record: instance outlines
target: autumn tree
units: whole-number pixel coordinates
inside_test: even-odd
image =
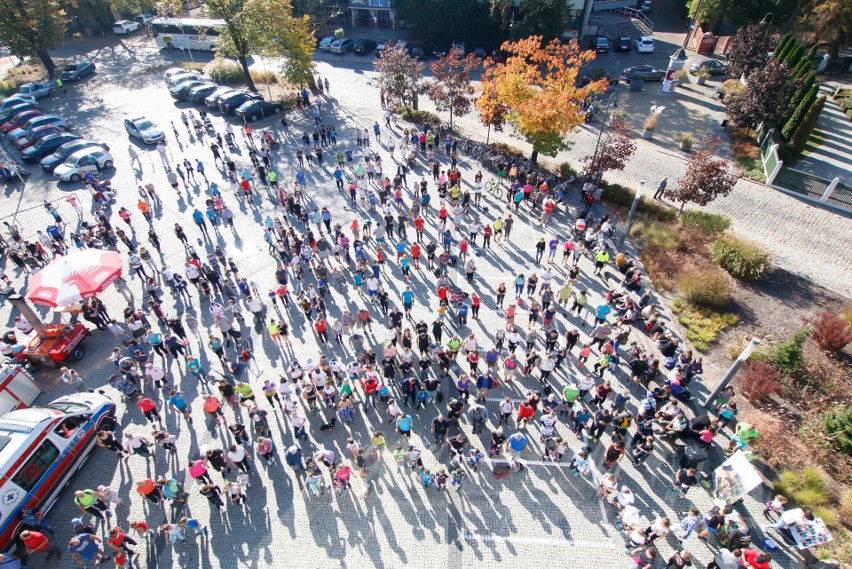
[[[515,42],[505,42],[501,48],[507,55],[505,63],[495,63],[487,59],[482,79],[482,93],[508,108],[507,120],[524,139],[533,146],[531,160],[536,161],[539,153],[552,156],[570,147],[570,142],[565,138],[578,126],[584,123],[585,114],[581,106],[585,99],[606,89],[607,83],[605,79],[593,82],[584,87],[577,87],[576,80],[580,67],[594,59],[594,51],[582,51],[575,39],[565,44],[555,40],[542,47],[542,37],[532,36]]]
[[[722,141],[717,137],[707,137],[704,141],[700,150],[694,153],[691,158],[684,176],[680,179],[676,187],[669,187],[664,194],[670,200],[681,203],[680,212],[684,209],[685,203],[690,202],[702,206],[706,205],[718,197],[727,195],[733,189],[737,179],[729,170],[729,165],[727,161],[715,156],[715,150]]]
[[[791,80],[792,71],[786,63],[780,63],[773,59],[768,62],[762,67],[754,70],[747,78],[747,83],[741,90],[726,97],[724,102],[730,119],[739,126],[752,129],[762,122],[777,122],[789,116],[790,102],[796,92],[798,83]]]
[[[599,183],[607,171],[622,171],[636,150],[636,144],[630,137],[630,132],[628,122],[622,119],[612,121],[609,128],[599,141],[596,154],[586,156],[583,160],[585,167],[582,175],[586,179],[593,180]]]
[[[0,10],[0,41],[9,47],[14,54],[21,56],[37,56],[51,77],[57,68],[48,51],[59,46],[65,36],[66,14],[56,0],[6,0]]]
[[[488,144],[490,137],[490,133],[492,128],[499,132],[501,131],[506,121],[508,110],[505,104],[501,103],[492,93],[482,93],[476,100],[475,105],[479,114],[481,123],[488,127],[486,142]]]
[[[450,50],[446,55],[430,64],[433,78],[429,84],[427,93],[439,112],[449,112],[450,116],[449,123],[452,127],[454,116],[461,116],[469,113],[474,101],[475,89],[471,82],[471,73],[478,65],[478,61],[472,53],[462,58],[456,50]]]
[[[418,98],[426,89],[423,77],[424,64],[410,56],[406,50],[398,48],[385,50],[374,62],[374,68],[379,73],[378,82],[381,89],[387,94],[407,108],[418,109]]]
[[[852,4],[847,0],[812,0],[804,13],[803,24],[819,39],[819,43],[825,44],[832,57],[837,57],[840,49],[848,44],[849,40],[852,36]]]
[[[754,70],[766,65],[767,53],[772,50],[773,42],[768,26],[760,24],[751,24],[739,29],[731,41],[727,54],[727,59],[730,66],[730,70],[735,76],[748,75]]]

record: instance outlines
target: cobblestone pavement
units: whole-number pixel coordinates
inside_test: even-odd
[[[113,455],[97,450],[48,515],[63,542],[71,537],[70,519],[78,514],[71,501],[71,490],[108,484],[129,499],[116,509],[116,521],[146,519],[153,525],[190,513],[209,524],[210,533],[172,546],[159,537],[139,547],[141,567],[270,567],[290,558],[307,567],[477,567],[496,562],[563,567],[627,567],[622,538],[612,524],[615,512],[597,498],[592,477],[571,477],[566,464],[542,463],[538,426],[527,429],[533,448],[525,457],[529,467],[502,480],[493,479],[490,462],[468,474],[461,491],[424,489],[412,472],[395,473],[390,456],[369,466],[367,479],[355,478],[352,491],[309,498],[289,468],[256,461],[245,507],[229,506],[222,515],[212,512],[192,482],[186,484],[191,496],[186,505],[176,510],[152,508],[133,492],[135,482],[146,475],[171,473],[183,480],[188,457],[197,455],[201,447],[228,444],[230,432],[204,422],[200,394],[208,389],[170,359],[166,370],[192,403],[193,429],[171,411],[164,411],[166,429],[178,436],[178,452],[149,463],[137,456],[117,463]],[[84,135],[107,140],[118,165],[111,182],[118,191],[118,203],[133,212],[132,224],[141,243],[146,225],[135,208],[137,182],[154,182],[164,200],[153,223],[164,243],[164,255],[154,263],[180,268],[186,254],[169,227],[179,220],[200,252],[216,243],[237,260],[241,275],[257,281],[262,292],[272,286],[274,262],[263,241],[261,224],[266,214],[281,215],[267,194],[251,205],[224,193],[239,220],[234,231],[221,228],[206,242],[194,227],[188,213],[204,201],[206,185],[192,183],[179,199],[169,190],[159,156],[150,150],[135,171],[131,166],[120,118],[131,112],[150,116],[168,132],[171,160],[201,158],[207,163],[210,179],[228,187],[214,168],[205,138],[199,142],[181,130],[180,142],[176,145],[168,122],[179,124],[178,113],[159,76],[140,72],[156,55],[142,50],[103,50],[95,56],[100,70],[95,77],[68,89],[70,93],[44,101],[45,108],[65,113]],[[476,281],[470,287],[458,271],[451,272],[452,281],[466,291],[476,290],[484,299],[483,313],[458,331],[475,331],[485,348],[505,317],[494,305],[495,286],[504,280],[511,289],[513,275],[542,270],[532,265],[533,245],[539,237],[566,236],[578,204],[573,199],[546,230],[522,211],[508,244],[478,252]],[[625,461],[615,468],[620,482],[631,487],[646,521],[663,514],[674,520],[691,505],[705,512],[712,505],[708,493],[696,487],[685,501],[666,493],[673,470],[673,449],[661,442],[645,466],[637,468]],[[312,330],[295,308],[284,311],[292,324],[293,347],[282,350],[248,321],[241,328],[254,339],[256,358],[244,376],[258,392],[263,379],[277,380],[293,359],[317,358],[322,353],[348,363],[353,353],[341,346],[320,347]],[[367,127],[380,117],[368,74],[332,70],[321,64],[321,72],[331,80],[331,106],[322,121],[337,125],[340,140],[354,148],[352,126]],[[0,210],[4,219],[17,210],[17,221],[28,238],[51,220],[40,204],[50,198],[73,227],[73,211],[61,200],[72,192],[87,198],[78,185],[57,185],[36,174],[24,190],[8,188]],[[326,411],[310,416],[305,452],[326,446],[345,456],[346,437],[351,435],[367,447],[369,430],[384,429],[391,447],[402,440],[386,423],[387,414],[369,410],[327,432],[319,428],[330,416]],[[354,217],[377,217],[358,208],[353,210],[335,190],[328,165],[308,171],[308,196],[319,206],[328,206],[335,220],[347,227]],[[95,331],[87,342],[88,354],[76,367],[89,383],[116,397],[117,392],[103,383],[114,369],[106,359],[115,342],[107,333]],[[414,410],[413,443],[424,450],[424,463],[433,470],[448,461],[448,448],[429,445],[428,424],[438,411],[431,402],[425,410]],[[431,273],[422,268],[413,272],[414,320],[434,321],[436,304]],[[188,305],[166,292],[164,305],[169,315],[196,314],[204,334],[213,323],[205,303],[194,292]],[[363,293],[347,286],[344,292],[332,291],[328,303],[330,318],[364,303]],[[118,401],[121,429],[134,433],[150,432],[137,408]],[[269,418],[279,457],[293,441],[291,426],[277,411]],[[600,304],[605,289],[585,257],[578,286],[590,289],[590,303]],[[397,306],[403,287],[398,266],[391,259],[382,270],[392,303]],[[537,379],[526,376],[499,387],[492,395],[520,400]],[[757,529],[766,492],[759,488],[739,506]],[[292,183],[293,156],[289,142],[273,161],[285,184]],[[216,358],[190,334],[191,347],[209,370],[222,372]],[[493,221],[501,205],[486,194],[483,209],[466,215],[466,224],[476,215]],[[64,391],[54,372],[38,374],[48,399]],[[554,383],[559,393],[569,377],[586,371],[572,362],[557,372]],[[694,537],[685,544],[704,565],[711,559],[712,550]],[[119,315],[128,302],[113,290],[102,295],[111,314]],[[460,429],[481,449],[489,446],[464,420]],[[671,536],[657,544],[666,559],[679,544]],[[562,423],[556,429],[575,451],[581,444]],[[135,306],[146,302],[139,279],[131,278]],[[558,321],[561,328],[586,324],[560,310]],[[367,335],[370,345],[379,346],[386,336],[379,325]],[[596,478],[608,436],[593,450]],[[309,116],[293,114],[297,131],[312,126]],[[795,559],[786,553],[776,556],[779,567],[796,567]],[[457,328],[452,311],[445,322],[445,342]],[[463,179],[470,181],[478,165],[462,162]],[[20,288],[25,278],[8,265],[4,268]],[[489,428],[495,428],[496,401],[489,401]],[[425,175],[421,162],[409,176],[409,184]],[[274,120],[258,124],[282,136]],[[620,386],[628,378],[620,368],[612,379]],[[565,267],[554,266],[558,283],[566,279]],[[1,316],[11,323],[11,308],[4,302]],[[391,165],[386,147],[371,143]],[[236,156],[240,165],[248,164],[244,147]],[[697,396],[707,394],[704,385],[691,385]],[[521,309],[516,323],[526,328],[526,316]],[[634,331],[632,338],[647,346],[644,335]],[[445,383],[442,387],[448,398],[457,392]],[[632,387],[633,407],[642,392]],[[721,455],[714,453],[708,463],[717,464]],[[54,566],[72,566],[67,557]],[[221,132],[224,124],[216,117],[215,126]],[[426,232],[434,237],[433,223]]]

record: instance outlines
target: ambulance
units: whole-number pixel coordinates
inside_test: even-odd
[[[48,511],[60,492],[77,470],[82,467],[95,445],[98,431],[102,428],[114,429],[115,425],[115,405],[111,399],[99,393],[79,393],[62,397],[45,406],[17,409],[0,416],[0,551],[7,551],[12,545],[20,525],[20,512],[26,509]]]

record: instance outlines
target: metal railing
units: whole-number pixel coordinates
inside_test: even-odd
[[[638,9],[625,7],[618,10],[618,13],[627,16],[647,35],[652,35],[654,24],[642,11]]]
[[[607,35],[612,38],[616,38],[618,34],[616,29],[610,21],[606,17],[591,15],[588,19],[587,26],[594,26],[600,29],[601,27],[607,34],[602,34],[598,33],[598,35]]]

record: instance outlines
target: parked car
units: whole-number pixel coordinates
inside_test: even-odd
[[[654,39],[648,36],[643,36],[638,38],[634,39],[634,48],[637,53],[653,53],[654,49]]]
[[[396,49],[400,49],[405,51],[409,54],[411,54],[412,44],[409,42],[405,40],[398,40],[394,46]]]
[[[484,60],[487,56],[487,49],[484,47],[476,47],[473,51],[475,57],[480,60]]]
[[[214,83],[202,83],[201,85],[197,85],[191,89],[186,99],[196,104],[203,104],[206,98],[215,91],[222,88],[222,87]]]
[[[652,10],[652,0],[640,0],[639,7],[643,13],[650,13]]]
[[[327,36],[318,41],[317,48],[321,51],[327,52],[331,50],[331,46],[333,42],[337,39],[335,36]]]
[[[18,90],[18,93],[25,96],[29,96],[37,100],[49,96],[51,93],[51,87],[50,83],[44,82],[35,82],[33,83],[27,83],[20,86]]]
[[[355,40],[353,48],[353,52],[358,55],[367,55],[372,51],[376,49],[377,44],[374,40],[367,38],[363,38]]]
[[[27,148],[43,138],[50,135],[64,132],[63,128],[52,125],[44,125],[34,128],[27,132],[24,136],[17,139],[14,143],[16,147],[20,150]]]
[[[236,91],[236,92],[224,97],[220,98],[218,105],[220,111],[225,114],[233,113],[237,108],[245,102],[251,99],[262,99],[262,96],[258,94],[250,93],[243,91]]]
[[[344,38],[338,38],[331,44],[330,49],[331,53],[344,54],[348,53],[354,49],[354,40],[348,38],[342,37]]]
[[[729,73],[729,65],[728,63],[716,60],[706,60],[693,63],[689,68],[689,73],[696,76],[703,67],[710,75],[725,75]]]
[[[14,116],[26,111],[34,110],[39,111],[37,103],[22,102],[7,107],[0,112],[0,123],[4,123],[11,119]]]
[[[26,135],[31,130],[35,128],[47,125],[52,125],[64,128],[68,126],[68,121],[63,117],[56,115],[39,115],[31,118],[17,128],[7,133],[7,139],[13,142]]]
[[[79,140],[80,136],[72,133],[62,132],[46,136],[39,140],[30,147],[25,149],[21,154],[22,159],[26,162],[33,162],[41,159],[45,156],[53,152],[62,145],[72,141]]]
[[[251,99],[246,101],[236,109],[235,114],[249,122],[253,122],[265,118],[272,116],[282,111],[282,104],[270,102],[263,100]]]
[[[8,109],[17,105],[27,104],[31,104],[35,107],[37,107],[37,103],[35,98],[31,96],[18,93],[12,95],[3,99],[0,103],[0,113]]]
[[[144,26],[148,26],[153,20],[157,19],[158,16],[150,14],[143,14],[136,16],[135,21],[139,23]]]
[[[35,116],[39,116],[43,114],[39,109],[28,109],[20,112],[10,117],[4,122],[0,124],[0,132],[6,133],[19,127],[23,123]]]
[[[172,77],[183,74],[192,74],[197,76],[201,76],[198,72],[186,69],[182,67],[171,67],[166,70],[163,74],[163,78],[167,83]]]
[[[40,164],[43,169],[51,172],[69,156],[77,151],[90,148],[94,150],[98,149],[109,150],[109,145],[91,140],[78,138],[78,139],[67,142],[58,147],[53,153],[48,155],[41,159]]]
[[[394,43],[393,41],[384,41],[378,43],[375,49],[376,57],[380,57],[389,47],[393,47]]]
[[[54,169],[53,174],[61,180],[75,182],[79,181],[86,173],[111,168],[113,165],[113,160],[110,154],[105,150],[94,148],[87,148],[76,152],[67,157],[64,162]]]
[[[614,50],[617,52],[627,52],[631,51],[631,39],[626,36],[617,36],[614,41]]]
[[[221,98],[237,92],[236,89],[229,87],[219,87],[211,93],[205,98],[204,102],[206,106],[218,110],[218,104]]]
[[[451,49],[457,53],[459,57],[464,57],[466,54],[466,47],[465,42],[461,41],[455,41],[457,42],[452,42]]]
[[[427,57],[427,52],[424,46],[415,44],[411,48],[411,56],[416,59],[421,61],[425,61]]]
[[[665,70],[658,69],[648,65],[639,65],[628,67],[622,71],[621,78],[627,81],[634,79],[641,79],[647,81],[662,81],[665,75]]]
[[[598,53],[608,53],[610,49],[609,42],[606,37],[597,37],[592,40],[591,47],[593,49]]]
[[[188,79],[171,87],[169,91],[172,98],[178,101],[186,100],[189,98],[190,90],[198,86],[205,85],[209,83],[196,79]]]
[[[119,20],[114,23],[112,27],[112,31],[116,34],[121,35],[126,35],[141,28],[142,24],[136,21],[123,20]]]
[[[95,73],[96,69],[95,64],[87,60],[66,65],[60,75],[61,79],[64,81],[78,81],[91,74]]]
[[[496,48],[491,50],[490,57],[495,63],[502,63],[506,61],[506,55],[500,48]]]
[[[175,73],[170,76],[165,78],[166,84],[170,88],[184,81],[191,80],[201,80],[202,76],[199,72],[195,71],[191,71],[183,69],[180,73]]]
[[[437,46],[433,46],[432,53],[435,58],[440,58],[446,56],[448,52],[448,47],[444,44]]]
[[[126,130],[130,136],[138,139],[147,144],[155,144],[165,139],[164,133],[160,130],[156,124],[143,116],[124,119],[124,125]]]

